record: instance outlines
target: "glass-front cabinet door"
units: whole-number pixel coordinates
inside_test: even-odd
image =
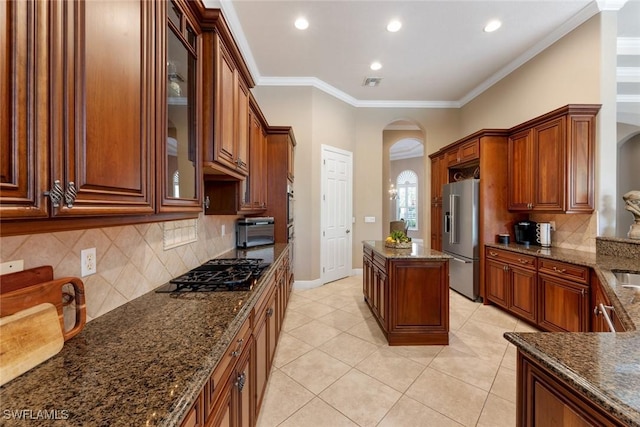
[[[162,176],[158,177],[163,199],[159,211],[183,211],[190,206],[196,211],[201,209],[200,193],[200,154],[197,129],[200,104],[197,99],[198,69],[198,32],[179,2],[166,2],[167,7],[166,34],[166,69],[164,82],[159,93],[165,93],[166,108],[161,151],[163,158]]]

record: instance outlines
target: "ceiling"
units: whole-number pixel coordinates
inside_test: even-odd
[[[519,0],[471,1],[401,0],[386,1],[358,0],[204,0],[205,6],[222,8],[257,85],[309,85],[317,87],[355,106],[406,107],[460,107],[557,40],[597,13],[602,6],[624,4],[624,0]],[[618,18],[620,32],[627,38],[640,42],[640,0],[629,0]],[[627,60],[626,82],[618,86],[640,100],[640,81],[633,74],[640,75],[640,51],[634,59]],[[491,19],[500,19],[503,27],[492,33],[483,32],[483,28]],[[300,15],[309,20],[309,28],[301,32],[292,25]],[[392,19],[402,20],[402,28],[396,33],[387,32],[386,25]],[[381,77],[381,83],[376,87],[363,86],[366,77]],[[382,64],[380,71],[371,71],[369,66],[375,60]]]

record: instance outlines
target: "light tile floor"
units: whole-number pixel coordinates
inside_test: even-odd
[[[314,289],[292,292],[257,427],[318,427],[363,426],[398,427],[483,426],[515,426],[516,372],[516,350],[501,335],[507,331],[535,331],[529,325],[493,307],[475,303],[452,291],[450,295],[450,346],[389,346],[363,299],[362,276],[353,276]]]

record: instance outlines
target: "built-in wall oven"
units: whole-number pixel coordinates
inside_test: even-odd
[[[291,184],[287,184],[287,223],[288,225],[292,225],[294,221],[294,196],[293,189]]]

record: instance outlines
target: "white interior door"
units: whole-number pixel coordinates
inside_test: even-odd
[[[350,275],[352,264],[352,153],[329,146],[322,145],[322,234],[321,238],[322,246],[322,273],[321,277],[322,283],[334,281]]]

